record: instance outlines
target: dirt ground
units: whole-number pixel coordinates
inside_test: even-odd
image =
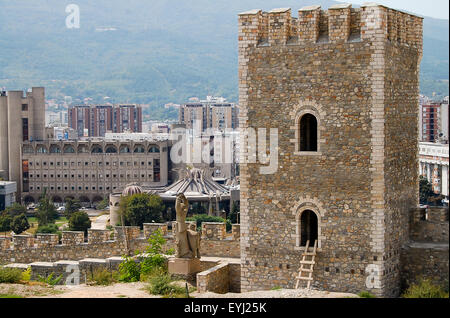
[[[119,283],[109,286],[89,286],[85,285],[71,286],[62,286],[48,287],[38,284],[33,286],[16,284],[0,284],[0,295],[14,295],[27,298],[159,298],[160,296],[151,295],[145,289],[146,283],[139,282],[135,283]],[[243,293],[230,293],[223,295],[222,294],[208,293],[200,294],[196,292],[190,293],[193,298],[338,298],[359,297],[355,294],[323,292],[312,290],[287,290],[281,289],[279,290],[264,291]]]

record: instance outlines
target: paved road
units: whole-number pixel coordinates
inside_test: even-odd
[[[93,221],[91,225],[91,229],[98,229],[102,230],[106,229],[106,225],[109,218],[109,214],[105,214],[107,215],[102,215],[96,218],[95,221]]]

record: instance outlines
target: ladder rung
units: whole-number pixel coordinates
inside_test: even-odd
[[[313,280],[313,278],[307,277],[297,277],[298,280],[302,280],[311,281]]]
[[[302,269],[299,271],[306,272],[313,272],[313,269],[300,268]]]
[[[315,263],[315,261],[302,261],[304,260],[300,261],[301,264],[312,265],[316,264]]]
[[[305,252],[305,254],[304,252],[302,256],[316,256],[316,253],[312,252]]]

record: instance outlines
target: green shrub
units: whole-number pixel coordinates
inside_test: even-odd
[[[6,232],[11,230],[12,218],[9,214],[7,214],[4,212],[3,211],[0,215],[0,232]]]
[[[204,222],[211,222],[222,223],[226,223],[226,231],[230,231],[232,227],[231,221],[230,220],[226,220],[220,217],[214,216],[210,216],[206,214],[198,214],[200,215],[195,215],[186,219],[186,221],[195,221],[197,226],[197,228],[200,232],[203,221]]]
[[[28,266],[27,270],[23,271],[22,274],[22,281],[29,282],[31,279],[32,269],[31,271],[31,266]]]
[[[39,275],[38,276],[38,280],[43,283],[45,283],[51,286],[55,286],[56,285],[60,282],[63,277],[62,273],[59,277],[54,278],[54,273],[52,273],[47,277],[43,277]]]
[[[181,287],[177,286],[171,285],[172,281],[171,277],[168,273],[163,275],[151,277],[150,280],[149,292],[154,295],[162,295],[177,294],[181,294],[185,293],[185,289]]]
[[[22,233],[30,228],[30,225],[27,218],[25,214],[21,214],[13,217],[11,225],[11,229],[17,234],[21,234]]]
[[[367,291],[362,291],[364,292],[361,292],[357,295],[361,298],[376,298],[376,296]]]
[[[103,269],[96,269],[91,273],[90,282],[95,283],[93,284],[98,285],[107,286],[117,282],[118,280],[118,273],[109,271],[105,268],[101,268]]]
[[[36,234],[58,234],[59,238],[60,239],[61,239],[62,233],[56,224],[48,223],[50,224],[39,226],[37,230],[36,229]]]
[[[0,267],[0,283],[4,283],[13,284],[19,283],[22,279],[22,270],[21,270],[17,268],[12,268]]]
[[[162,199],[156,195],[152,195],[145,193],[141,193],[125,197],[122,197],[119,207],[119,212],[123,219],[125,225],[138,226],[142,229],[144,223],[150,223],[154,222],[158,223],[163,221],[162,213],[165,209]]]
[[[124,261],[119,265],[119,280],[123,282],[138,282],[140,279],[141,273],[140,264],[137,263],[132,257],[124,256],[123,257]]]
[[[87,233],[87,231],[91,226],[91,222],[87,213],[83,211],[78,211],[80,212],[73,212],[69,220],[69,230],[72,231],[82,231],[86,233]]]
[[[449,293],[444,290],[441,286],[435,285],[428,279],[421,279],[418,284],[414,284],[403,294],[402,298],[449,298]]]

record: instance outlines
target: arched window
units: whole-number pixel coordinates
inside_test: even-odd
[[[108,146],[105,151],[105,153],[110,153],[108,154],[113,153],[117,153],[117,151],[116,147],[112,146]]]
[[[54,154],[59,153],[61,153],[61,151],[60,147],[56,145],[52,145],[50,148],[50,153]]]
[[[160,151],[159,147],[158,147],[154,145],[152,145],[151,147],[150,145],[149,152],[150,153],[160,153]]]
[[[75,153],[75,149],[70,145],[68,145],[64,147],[64,153]]]
[[[47,148],[45,146],[41,145],[40,144],[37,148],[37,153],[47,153]]]
[[[129,147],[127,146],[121,146],[120,151],[121,154],[126,153],[131,153],[131,151]]]
[[[33,147],[29,146],[30,145],[25,145],[23,148],[23,153],[28,154],[33,154],[34,152],[34,151]]]
[[[78,148],[78,153],[88,153],[89,151],[88,152],[88,147],[85,145],[79,145]]]
[[[98,145],[94,145],[92,148],[92,149],[91,153],[94,154],[98,154],[103,153],[102,147]]]
[[[300,246],[306,246],[308,240],[310,247],[314,246],[315,241],[318,240],[318,220],[317,216],[312,210],[306,210],[302,212],[300,219]]]
[[[317,134],[318,127],[318,123],[316,117],[313,115],[308,113],[303,115],[300,121],[299,125],[300,125],[299,129],[300,137],[299,135],[300,141],[299,140],[300,147],[300,152],[318,152],[318,132]]]
[[[145,148],[143,146],[139,145],[135,147],[134,152],[135,153],[145,153]]]

